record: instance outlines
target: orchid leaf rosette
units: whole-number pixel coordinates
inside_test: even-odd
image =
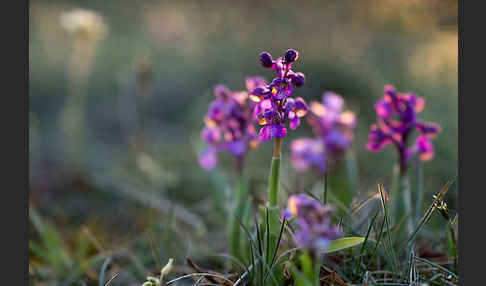
[[[213,169],[217,163],[217,159],[218,153],[227,152],[233,155],[235,160],[234,169],[237,178],[235,185],[236,196],[230,208],[230,215],[228,221],[228,235],[231,254],[239,259],[245,259],[247,253],[248,243],[241,230],[237,217],[248,225],[251,201],[247,193],[247,188],[246,179],[243,172],[244,159],[250,149],[257,147],[258,143],[257,136],[252,113],[254,103],[248,100],[248,93],[245,91],[232,91],[222,84],[215,86],[214,91],[215,99],[211,102],[207,113],[204,118],[205,126],[202,131],[201,135],[203,139],[208,145],[206,149],[199,157],[199,162],[202,167],[206,169]]]

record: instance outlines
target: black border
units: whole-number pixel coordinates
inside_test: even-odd
[[[29,281],[28,270],[28,142],[28,92],[29,70],[29,1],[12,1],[5,4],[0,19],[2,34],[2,69],[4,73],[2,79],[2,105],[3,109],[0,116],[1,128],[1,165],[5,167],[2,173],[2,205],[0,209],[2,237],[2,256],[6,266],[3,266],[2,285],[28,285]]]
[[[0,209],[2,237],[2,256],[6,266],[3,266],[2,285],[29,285],[28,269],[28,164],[29,159],[28,152],[28,109],[29,53],[29,1],[13,1],[4,4],[0,20],[2,32],[2,69],[4,73],[2,79],[2,105],[3,109],[0,116],[1,128],[1,152],[2,164],[5,168],[2,173],[2,205]]]
[[[460,285],[484,285],[484,250],[486,240],[484,234],[486,209],[485,205],[484,174],[484,153],[479,155],[478,151],[484,150],[486,143],[484,139],[484,104],[478,101],[485,98],[483,94],[485,78],[484,71],[486,45],[483,40],[484,31],[484,10],[481,6],[482,1],[467,1],[467,6],[464,5],[465,0],[460,0],[458,13],[459,41],[458,45],[459,51],[459,131],[459,192],[458,196],[459,224],[459,269]],[[465,53],[465,37],[468,33],[468,54]],[[465,82],[466,73],[465,64],[467,60],[467,79]],[[465,154],[470,154],[469,159]],[[464,16],[467,10],[468,16]],[[469,138],[465,134],[469,134]]]

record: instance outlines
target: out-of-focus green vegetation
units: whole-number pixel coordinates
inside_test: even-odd
[[[348,109],[356,111],[359,121],[352,150],[357,156],[360,181],[359,196],[364,197],[375,191],[378,181],[389,187],[396,154],[391,147],[375,155],[365,149],[370,124],[375,121],[374,103],[381,96],[384,84],[393,84],[401,91],[412,91],[428,100],[421,118],[439,123],[443,130],[435,140],[436,155],[434,161],[424,164],[425,204],[430,203],[432,194],[457,173],[458,103],[457,1],[401,1],[381,0],[359,1],[103,1],[38,1],[30,1],[29,134],[29,167],[30,202],[38,211],[33,219],[30,239],[35,245],[31,253],[30,271],[38,281],[66,281],[70,276],[65,273],[79,257],[81,268],[92,262],[94,252],[103,257],[118,257],[110,273],[121,272],[112,284],[128,285],[142,281],[147,273],[164,265],[169,256],[181,264],[184,256],[204,258],[201,263],[214,266],[224,261],[209,254],[225,251],[223,226],[226,201],[230,191],[230,156],[220,156],[220,166],[209,173],[197,164],[197,154],[205,147],[199,136],[214,84],[223,83],[233,90],[244,89],[245,76],[261,75],[269,79],[273,75],[258,64],[258,53],[265,50],[277,55],[289,48],[297,49],[301,55],[296,70],[306,73],[307,84],[294,92],[308,101],[319,100],[325,90],[335,91],[345,98]],[[61,24],[61,14],[75,8],[86,8],[100,14],[107,29],[100,37],[84,38],[68,33]],[[288,141],[311,133],[310,128],[304,124],[283,141],[282,178],[285,192],[306,192],[320,179],[312,174],[298,175],[288,162]],[[272,144],[261,144],[249,156],[247,164],[250,191],[257,198],[264,198]],[[83,279],[90,285],[99,277],[87,271]],[[39,254],[54,249],[64,254],[57,258]],[[449,191],[447,202],[454,209],[456,191]],[[90,271],[100,273],[102,258]],[[49,222],[44,232],[38,230],[42,220]],[[63,247],[53,245],[46,235]]]

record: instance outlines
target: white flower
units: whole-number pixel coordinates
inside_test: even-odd
[[[103,20],[102,16],[93,11],[84,9],[74,9],[73,11],[61,13],[60,20],[61,25],[67,32],[76,36],[80,36],[95,39],[99,39],[103,37],[107,34],[108,29],[106,25]]]

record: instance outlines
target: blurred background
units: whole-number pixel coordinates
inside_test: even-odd
[[[370,124],[375,121],[374,102],[381,97],[384,84],[394,84],[399,91],[416,93],[428,101],[421,119],[439,123],[443,129],[435,141],[436,154],[434,160],[423,165],[426,201],[457,173],[458,143],[458,56],[457,1],[442,0],[296,1],[88,1],[30,0],[29,132],[30,272],[32,285],[69,285],[77,281],[90,285],[99,280],[103,264],[110,267],[106,274],[120,273],[113,285],[139,285],[147,274],[158,269],[172,256],[181,266],[185,256],[197,258],[202,265],[220,265],[224,261],[213,254],[225,251],[224,216],[232,180],[230,155],[219,155],[220,163],[216,170],[206,171],[197,164],[197,155],[206,147],[200,138],[204,115],[213,96],[213,86],[221,82],[233,90],[244,90],[244,77],[259,75],[271,80],[273,74],[259,65],[258,54],[265,50],[278,57],[289,47],[298,50],[301,56],[293,69],[306,74],[307,84],[293,93],[307,101],[320,100],[323,91],[334,91],[345,97],[347,109],[357,112],[359,121],[352,149],[357,158],[360,180],[359,192],[363,197],[375,191],[379,181],[389,186],[396,155],[391,146],[376,154],[365,149]],[[289,140],[312,135],[309,126],[305,123],[283,141],[283,193],[308,191],[320,178],[312,174],[298,175],[288,163]],[[251,193],[257,198],[264,198],[272,145],[268,142],[249,154],[247,171]],[[450,207],[455,210],[457,189],[455,185],[446,199]],[[78,8],[91,10],[73,15],[71,11]]]

